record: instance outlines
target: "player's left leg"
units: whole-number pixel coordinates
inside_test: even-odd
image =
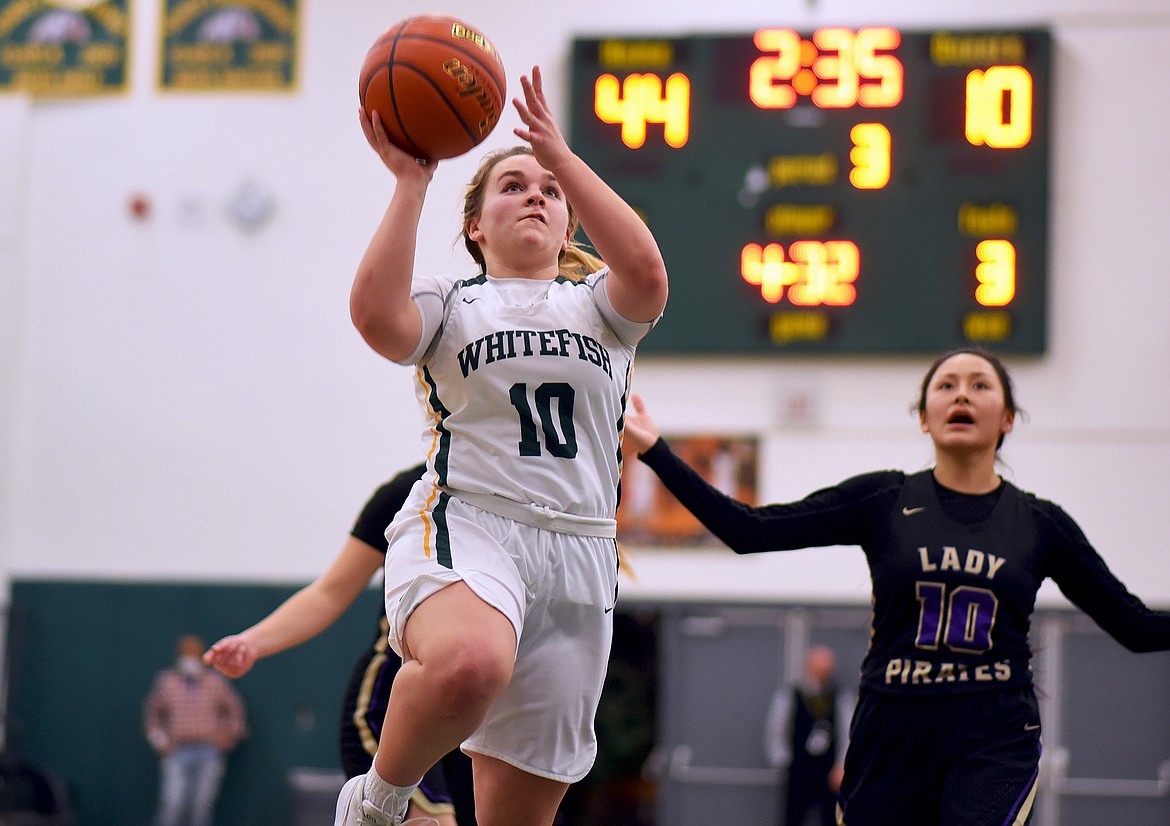
[[[617,582],[617,552],[613,539],[565,534],[519,524],[515,529],[517,547],[522,548],[522,565],[542,587],[531,595],[511,681],[493,703],[480,728],[465,740],[462,748],[471,755],[474,777],[476,822],[482,826],[550,826],[568,786],[584,777],[594,762],[597,748],[594,719],[610,653]]]
[[[951,743],[954,762],[944,783],[942,798],[941,822],[950,826],[1023,826],[1031,822],[1037,790],[1040,754],[1040,725],[1038,708],[1031,688],[1018,691],[990,692],[981,696],[973,696],[964,715],[963,732]]]

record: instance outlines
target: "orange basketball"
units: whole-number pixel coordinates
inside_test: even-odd
[[[506,76],[501,58],[492,44],[479,30],[450,16],[422,15],[401,20],[382,33],[368,51],[360,73],[359,98],[367,113],[377,112],[391,142],[418,158],[437,160],[461,155],[485,140],[501,117],[506,91]]]

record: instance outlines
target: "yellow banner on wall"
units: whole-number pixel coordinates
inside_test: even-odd
[[[162,89],[173,91],[284,91],[295,87],[299,30],[299,0],[165,0],[162,22],[159,84]]]
[[[0,91],[18,91],[41,97],[80,97],[124,91],[127,85],[127,43],[130,26],[127,0],[0,0]]]

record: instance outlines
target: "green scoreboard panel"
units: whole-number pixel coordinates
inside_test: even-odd
[[[766,27],[752,33],[575,39],[572,44],[570,146],[642,214],[660,243],[671,275],[671,294],[665,318],[641,348],[644,354],[922,354],[978,343],[1002,353],[1042,355],[1046,342],[1051,36],[1047,30],[905,31],[890,27],[824,28],[810,31]]]

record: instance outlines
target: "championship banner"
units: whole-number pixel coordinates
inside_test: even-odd
[[[164,91],[287,91],[295,86],[299,28],[299,0],[165,0],[162,21],[159,85]]]
[[[125,91],[127,84],[127,51],[130,22],[127,0],[0,0],[0,91],[19,91],[38,97],[81,97]]]

